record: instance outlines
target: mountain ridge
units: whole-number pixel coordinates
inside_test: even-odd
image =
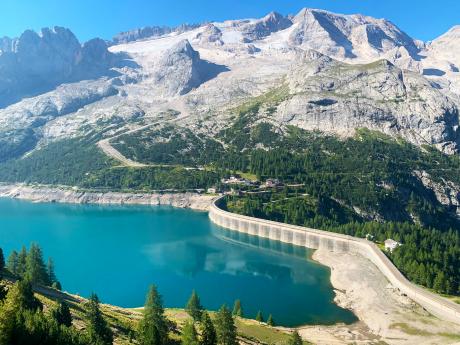
[[[231,124],[230,110],[255,97],[261,97],[272,89],[284,88],[284,98],[264,118],[280,126],[293,125],[309,130],[320,130],[342,136],[352,136],[356,128],[364,126],[396,137],[400,136],[417,145],[432,145],[449,154],[457,153],[460,141],[458,118],[460,95],[456,91],[460,81],[455,53],[457,29],[453,29],[438,39],[428,43],[422,43],[411,38],[391,22],[362,15],[342,15],[323,10],[305,8],[292,17],[273,12],[259,19],[246,19],[188,25],[162,30],[135,31],[140,35],[122,35],[115,46],[97,38],[81,44],[68,29],[57,27],[37,33],[28,30],[16,40],[2,38],[0,58],[0,88],[5,95],[0,113],[0,138],[23,138],[25,129],[33,132],[39,147],[53,141],[80,136],[89,131],[95,131],[105,137],[124,128],[136,128],[140,115],[145,124],[154,123],[165,113],[180,113],[188,127],[195,128],[202,122],[213,129],[209,132],[211,137]],[[21,140],[14,142],[14,152],[23,154],[28,151],[16,149]],[[213,114],[209,121],[203,114]]]

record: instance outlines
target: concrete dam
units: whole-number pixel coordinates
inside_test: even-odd
[[[422,288],[408,281],[381,250],[372,242],[365,239],[309,228],[260,219],[236,214],[221,209],[222,197],[212,203],[209,210],[209,218],[215,224],[233,231],[281,242],[313,249],[324,249],[335,252],[352,252],[363,256],[372,262],[396,288],[434,315],[443,320],[454,322],[460,325],[460,305]]]

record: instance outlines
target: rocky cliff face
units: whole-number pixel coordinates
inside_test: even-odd
[[[311,130],[318,130],[349,135],[357,128],[364,127],[376,130],[395,136],[400,135],[418,145],[428,144],[436,146],[445,152],[454,153],[460,144],[460,135],[458,119],[459,110],[455,103],[436,89],[424,78],[416,73],[402,70],[384,59],[371,64],[361,65],[349,65],[325,58],[302,60],[292,71],[287,79],[292,97],[281,103],[277,110],[277,117],[281,122],[294,125]]]
[[[460,220],[460,186],[450,181],[441,178],[436,181],[430,174],[425,171],[414,171],[413,173],[422,183],[425,187],[433,192],[437,200],[441,205],[446,206],[457,215]]]
[[[304,9],[294,17],[293,22],[297,25],[289,37],[291,43],[304,47],[317,50],[327,55],[338,58],[354,58],[362,56],[366,58],[378,58],[384,53],[398,47],[404,47],[412,54],[416,54],[418,49],[413,39],[403,32],[390,22],[382,19],[377,19],[360,15],[339,15],[326,11],[310,9]]]
[[[13,41],[4,40],[2,52],[0,56],[0,108],[10,104],[26,96],[34,95],[48,90],[64,82],[83,79],[89,77],[95,77],[105,73],[110,66],[114,59],[113,54],[109,53],[105,42],[98,39],[88,42],[82,47],[77,39],[70,30],[59,27],[43,29],[39,34],[30,30],[26,31],[17,39]]]
[[[7,53],[12,51],[13,47],[14,40],[13,40],[8,37],[0,37],[0,55],[4,53]]]
[[[287,18],[276,12],[272,12],[261,19],[246,25],[242,29],[245,42],[251,42],[262,39],[276,32],[289,28],[292,24],[291,20]]]
[[[182,40],[165,52],[157,65],[154,77],[155,85],[162,89],[164,95],[168,97],[185,94],[194,88],[199,86],[204,80],[207,72],[205,62],[200,59],[200,54],[192,48],[188,40]]]

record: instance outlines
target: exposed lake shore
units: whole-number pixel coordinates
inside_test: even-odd
[[[116,205],[149,205],[153,206],[162,205],[167,205],[180,208],[188,208],[203,211],[207,210],[215,197],[210,195],[204,195],[190,192],[182,193],[174,193],[170,192],[160,193],[143,193],[105,192],[81,190],[66,187],[40,186],[21,184],[15,184],[13,185],[0,185],[0,197],[5,197],[37,202],[51,202],[64,203],[87,204]]]
[[[398,344],[455,344],[460,342],[460,332],[454,330],[457,326],[439,320],[431,316],[417,304],[402,294],[392,286],[375,265],[368,260],[358,255],[347,253],[335,253],[324,250],[316,250],[312,258],[331,269],[331,281],[336,293],[335,301],[339,306],[352,310],[360,320],[352,325],[339,324],[331,326],[307,326],[299,328],[302,336],[315,344],[375,344],[379,343]],[[133,193],[88,191],[75,189],[69,187],[35,186],[20,184],[13,185],[0,185],[0,197],[14,198],[36,202],[46,202],[111,205],[165,205],[204,211],[208,209],[215,196],[192,193]]]
[[[385,277],[374,264],[360,255],[349,253],[334,253],[320,248],[313,255],[313,259],[326,266],[331,267],[331,281],[336,293],[335,301],[338,305],[353,311],[360,320],[352,325],[339,324],[331,326],[305,326],[300,328],[300,332],[304,338],[318,345],[357,344],[460,344],[460,332],[457,325],[437,319],[390,284]]]

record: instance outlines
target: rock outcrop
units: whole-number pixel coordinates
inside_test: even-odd
[[[161,89],[166,97],[181,95],[188,93],[192,89],[197,87],[207,79],[207,64],[200,58],[200,54],[192,48],[188,40],[182,40],[169,49],[164,53],[157,66],[154,78],[155,85]]]
[[[312,60],[308,60],[294,67],[287,78],[292,97],[281,103],[277,110],[277,117],[280,122],[311,130],[318,130],[346,135],[352,134],[356,128],[364,127],[380,131],[393,136],[401,136],[418,145],[428,144],[433,145],[448,153],[456,152],[460,144],[459,113],[457,104],[435,88],[422,76],[416,73],[402,70],[384,59],[371,64],[361,65],[351,65],[332,60],[326,56]]]
[[[437,181],[430,176],[426,171],[414,171],[414,175],[422,182],[423,186],[432,191],[440,204],[447,207],[457,214],[457,217],[460,218],[460,186],[450,181],[447,181],[443,179]]]
[[[204,45],[210,45],[208,44],[214,45],[221,46],[225,43],[222,40],[222,32],[219,28],[212,24],[208,24],[203,31],[197,34],[194,40],[199,44]]]

